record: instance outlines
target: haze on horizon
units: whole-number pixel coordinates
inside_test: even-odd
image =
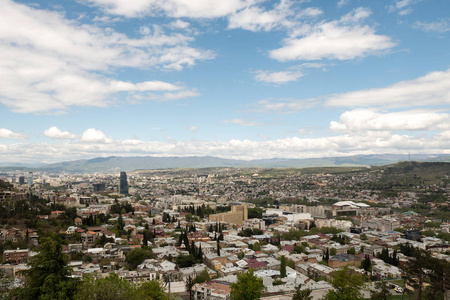
[[[155,1],[91,0],[57,2],[0,0],[0,157],[0,162],[47,163],[106,156],[209,156],[240,159],[333,157],[365,154],[404,153],[450,154],[450,17],[450,2],[437,0],[326,1],[180,0]]]

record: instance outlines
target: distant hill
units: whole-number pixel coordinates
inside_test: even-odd
[[[409,159],[407,155],[387,154],[380,155],[363,155],[344,157],[312,158],[308,159],[285,159],[281,158],[252,160],[242,160],[226,159],[208,156],[180,157],[153,157],[149,156],[141,157],[120,157],[116,156],[106,157],[101,157],[85,160],[76,160],[44,165],[36,168],[12,167],[0,167],[0,170],[8,170],[19,169],[23,171],[30,171],[37,170],[51,172],[87,173],[98,172],[109,172],[163,169],[190,168],[232,167],[290,168],[325,167],[379,166],[392,164]],[[411,155],[411,159],[417,161],[429,161],[450,162],[450,155]]]

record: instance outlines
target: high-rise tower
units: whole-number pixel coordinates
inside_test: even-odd
[[[120,179],[119,190],[119,194],[124,194],[122,195],[128,196],[129,194],[129,190],[128,185],[127,176],[126,172],[120,172]]]
[[[32,186],[33,184],[33,174],[32,172],[28,172],[27,182],[29,186]]]

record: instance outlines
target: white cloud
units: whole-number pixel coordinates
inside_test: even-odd
[[[231,120],[225,120],[222,122],[227,123],[236,124],[244,126],[259,126],[262,124],[255,122],[248,121],[241,119],[233,119]]]
[[[278,84],[282,84],[290,82],[295,81],[303,75],[301,72],[297,71],[288,71],[272,72],[261,70],[259,70],[255,72],[257,73],[255,77],[256,80],[268,83]]]
[[[412,11],[412,5],[422,0],[394,0],[394,3],[388,6],[388,11],[391,12],[398,12],[398,14],[402,16],[405,15],[410,14]]]
[[[337,5],[338,5],[339,8],[344,6],[348,4],[349,2],[349,0],[340,0]]]
[[[17,133],[12,131],[8,129],[2,128],[0,128],[0,138],[9,139],[27,139],[27,137],[25,134],[21,133]]]
[[[263,8],[255,5],[247,7],[233,14],[228,17],[228,29],[234,29],[239,28],[255,32],[258,31],[269,31],[279,29],[291,29],[296,26],[298,26],[298,19],[307,18],[315,18],[324,13],[321,9],[314,7],[310,7],[302,9],[296,9],[292,6],[293,2],[288,0],[281,0],[280,2],[275,4],[272,9]]]
[[[48,144],[0,144],[0,161],[51,162],[105,156],[146,156],[150,155],[157,156],[213,156],[240,159],[256,159],[280,157],[287,158],[300,158],[325,157],[390,153],[397,154],[413,153],[432,154],[450,154],[450,129],[432,136],[416,136],[393,134],[388,135],[382,134],[345,134],[333,136],[313,138],[289,137],[281,139],[257,141],[235,139],[226,141],[178,141],[170,140],[165,142],[132,140],[121,141],[80,143],[72,142]],[[94,134],[98,138],[102,134]]]
[[[81,142],[92,143],[112,143],[114,139],[108,138],[107,138],[105,134],[102,131],[92,128],[88,129],[86,129],[83,133],[80,139]]]
[[[450,114],[444,113],[440,113],[424,110],[414,110],[386,113],[380,113],[376,110],[372,109],[355,109],[357,110],[348,111],[342,114],[339,122],[333,121],[330,122],[330,129],[334,131],[345,132],[385,131],[392,131],[409,130],[413,131],[424,130],[450,130]]]
[[[282,0],[271,10],[266,10],[263,8],[255,6],[248,7],[229,16],[228,21],[229,21],[228,28],[232,29],[239,28],[251,31],[268,31],[282,27],[290,27],[293,23],[287,19],[294,13],[290,6],[290,2],[286,0]]]
[[[108,13],[128,17],[140,17],[146,15],[154,16],[162,13],[170,17],[181,18],[179,17],[198,18],[213,18],[224,17],[250,5],[255,1],[247,0],[229,0],[225,1],[221,0],[142,0],[83,0],[83,1],[100,7]]]
[[[190,23],[188,22],[183,21],[179,19],[177,20],[176,20],[170,23],[170,27],[175,28],[181,29],[185,29],[189,27]]]
[[[316,104],[316,100],[314,99],[298,100],[300,99],[264,99],[266,100],[261,100],[254,104],[255,109],[252,111],[263,112],[291,113],[299,112],[312,107]]]
[[[340,20],[322,23],[312,26],[303,26],[294,32],[303,36],[299,39],[294,35],[284,40],[284,45],[282,48],[271,50],[269,54],[271,58],[281,61],[302,60],[319,60],[325,58],[330,59],[347,60],[379,53],[395,46],[389,37],[375,34],[374,29],[366,25],[360,24],[361,20],[367,18],[370,14],[369,9],[359,8],[342,17]]]
[[[377,88],[357,91],[327,96],[326,105],[331,106],[347,106],[352,107],[356,106],[365,107],[375,106],[396,107],[426,106],[431,105],[437,105],[441,104],[446,105],[450,104],[450,69],[443,72],[433,72],[413,80],[403,81],[394,84],[383,88]]]
[[[188,129],[189,130],[194,132],[198,130],[199,129],[195,126],[192,126],[188,127]]]
[[[71,133],[67,131],[63,131],[58,128],[54,126],[44,131],[44,135],[51,138],[56,139],[75,139],[76,137],[76,135],[72,134]]]
[[[63,111],[72,106],[94,106],[105,107],[118,99],[121,86],[128,86],[127,92],[133,91],[133,95],[144,94],[137,98],[146,98],[146,92],[184,90],[188,95],[189,89],[160,81],[150,81],[136,84],[119,82],[111,78],[111,71],[124,67],[137,68],[162,68],[170,70],[179,70],[187,66],[193,66],[199,60],[214,58],[213,52],[189,47],[188,43],[194,38],[179,33],[167,35],[156,25],[148,29],[140,39],[132,39],[109,28],[104,29],[90,25],[82,25],[66,19],[59,13],[32,8],[6,0],[0,2],[0,10],[2,14],[0,21],[0,76],[3,80],[0,90],[0,101],[14,111],[23,113],[32,112]]]
[[[429,32],[433,32],[444,33],[450,31],[450,23],[448,19],[439,19],[439,20],[432,22],[423,22],[417,21],[414,25],[415,28],[423,30]]]

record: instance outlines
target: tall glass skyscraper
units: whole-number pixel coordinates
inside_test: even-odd
[[[126,172],[120,172],[120,180],[119,189],[119,193],[128,196],[129,194],[129,189],[128,185],[127,176]]]

